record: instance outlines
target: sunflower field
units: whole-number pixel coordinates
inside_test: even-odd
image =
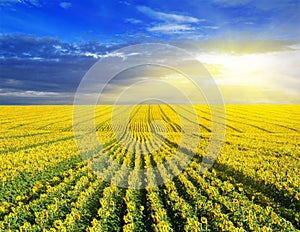
[[[106,182],[80,153],[73,131],[73,106],[0,106],[0,231],[89,231],[138,231],[175,231],[300,231],[300,105],[226,105],[226,134],[216,161],[207,171],[201,173],[201,163],[212,134],[212,119],[209,106],[197,105],[193,107],[198,116],[199,130],[192,133],[198,140],[197,148],[188,164],[181,169],[183,161],[179,159],[167,167],[164,163],[171,158],[175,151],[179,151],[183,154],[189,152],[189,142],[180,143],[180,138],[185,131],[181,128],[181,120],[189,120],[191,116],[190,108],[184,105],[145,105],[136,105],[131,111],[129,121],[123,120],[124,114],[130,107],[126,105],[119,106],[113,113],[117,115],[115,128],[110,124],[114,106],[106,105],[97,106],[95,112],[95,127],[97,136],[103,147],[93,158],[100,164],[104,153],[116,163],[101,169],[104,175],[113,182]],[[122,127],[125,122],[128,133],[117,139],[114,135],[115,130]],[[137,188],[126,188],[115,185],[119,180]],[[148,170],[157,167],[157,172],[146,171],[139,176],[139,169]],[[161,185],[157,185],[159,179],[170,179]],[[125,172],[119,167],[127,167],[133,171]],[[160,121],[164,127],[151,123],[153,121]],[[85,119],[83,110],[82,115],[82,124]],[[151,131],[157,133],[155,139]],[[142,183],[146,183],[145,188],[141,188]],[[176,173],[174,178],[169,177]]]

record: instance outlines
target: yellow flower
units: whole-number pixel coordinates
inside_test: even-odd
[[[45,212],[43,210],[40,214],[40,218],[44,218],[45,216]]]
[[[34,186],[32,189],[32,192],[35,193],[38,191],[38,187]]]
[[[205,217],[201,217],[201,222],[205,224],[207,223],[207,218]]]
[[[130,219],[128,214],[123,217],[125,223],[131,222],[130,221]]]
[[[79,214],[75,213],[74,216],[76,220],[80,220],[80,218],[81,218]]]
[[[53,225],[55,225],[53,226],[57,229],[63,228],[62,227],[63,222],[60,220],[56,220]]]
[[[3,213],[7,210],[6,209],[4,206],[0,206],[0,212]]]
[[[98,221],[94,218],[92,221],[92,226],[95,227],[98,225]]]

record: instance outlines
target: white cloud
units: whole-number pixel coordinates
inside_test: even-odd
[[[219,26],[204,26],[204,28],[209,29],[216,30],[220,28]]]
[[[39,0],[26,0],[28,1],[20,0],[0,0],[0,6],[8,6],[13,4],[20,3],[26,5],[40,7],[41,5]]]
[[[294,44],[288,47],[291,47],[289,48],[296,50],[300,50],[300,43],[296,43],[298,44]]]
[[[219,74],[213,75],[216,79],[216,83],[221,86],[230,88],[234,86],[239,87],[241,91],[245,88],[250,87],[254,87],[260,90],[262,94],[266,90],[274,91],[292,97],[300,94],[300,80],[299,76],[300,70],[300,66],[298,65],[300,57],[300,50],[295,50],[293,51],[272,52],[261,54],[247,54],[236,56],[237,55],[232,55],[216,53],[204,53],[197,56],[199,61],[211,64],[221,65],[222,69]],[[276,98],[272,100],[276,102]]]
[[[113,53],[109,53],[102,56],[103,57],[118,57],[123,59],[124,60],[128,59],[126,58],[132,56],[140,55],[140,53],[135,53],[135,52],[127,54],[125,54],[121,52],[111,52]]]
[[[61,5],[59,6],[65,9],[67,9],[71,7],[73,5],[69,2],[62,2],[58,5]]]
[[[59,96],[60,94],[61,93],[53,92],[35,91],[7,91],[3,89],[0,89],[0,96],[13,97],[44,97],[55,96]]]
[[[124,21],[127,22],[135,24],[139,24],[143,22],[142,21],[138,19],[132,18],[128,18]]]
[[[90,57],[96,58],[97,59],[102,57],[102,55],[94,53],[89,52],[85,52],[83,55]]]
[[[40,3],[39,0],[29,0],[29,2],[33,5],[38,7],[42,5]],[[24,2],[23,0],[22,2]]]
[[[170,74],[160,77],[163,79],[170,80],[183,79],[187,79],[181,74],[179,74],[175,73],[177,74]]]
[[[165,24],[163,25],[159,25],[152,27],[148,28],[147,30],[151,32],[159,32],[167,34],[176,34],[191,31],[195,30],[195,27],[193,27],[188,25],[178,24]]]
[[[141,12],[148,16],[157,20],[168,22],[186,23],[196,23],[200,21],[205,21],[203,20],[204,19],[200,20],[194,17],[176,14],[165,13],[163,12],[152,10],[151,8],[144,6],[138,6],[137,9]]]
[[[64,48],[63,49],[61,45],[53,45],[53,46],[56,50],[58,52],[63,52],[64,53],[68,51],[68,50]]]
[[[157,21],[155,23],[154,25],[146,28],[150,32],[157,32],[167,34],[179,34],[188,33],[192,31],[195,31],[197,27],[193,26],[197,23],[202,22],[207,20],[203,19],[200,19],[182,14],[167,13],[159,11],[157,11],[145,6],[137,6],[137,9],[144,14]]]
[[[138,55],[141,53],[133,53],[125,54],[121,52],[113,52],[102,55],[104,54],[100,54],[88,52],[86,52],[81,55],[83,55],[91,57],[98,59],[101,58],[114,57],[118,57],[124,59],[122,60],[126,60],[128,58],[126,57]]]

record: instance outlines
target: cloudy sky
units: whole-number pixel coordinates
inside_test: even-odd
[[[148,0],[144,1],[116,0],[59,1],[33,0],[0,0],[0,104],[72,104],[77,87],[85,74],[97,60],[107,57],[117,49],[140,43],[162,43],[171,44],[187,51],[203,64],[213,77],[224,98],[225,103],[300,103],[300,29],[300,0],[190,0],[185,2],[177,0],[168,1]],[[147,73],[143,70],[140,75],[141,79],[159,76],[157,70]],[[116,92],[116,79],[106,90],[107,96],[112,96]],[[178,73],[163,73],[165,80],[178,80]],[[128,83],[123,79],[130,79],[133,74],[126,71],[123,78],[117,88]],[[139,76],[136,73],[131,82]],[[185,83],[181,88],[188,88]]]

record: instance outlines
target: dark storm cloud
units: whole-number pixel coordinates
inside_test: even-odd
[[[9,104],[15,100],[17,104],[26,104],[27,100],[31,104],[49,103],[53,104],[55,99],[57,103],[72,104],[72,97],[81,79],[91,66],[103,55],[120,47],[119,45],[107,47],[96,42],[78,43],[77,44],[65,43],[53,38],[37,38],[33,36],[11,35],[4,35],[0,37],[0,78],[1,82],[0,87],[0,104]],[[54,97],[47,93],[60,93]]]

